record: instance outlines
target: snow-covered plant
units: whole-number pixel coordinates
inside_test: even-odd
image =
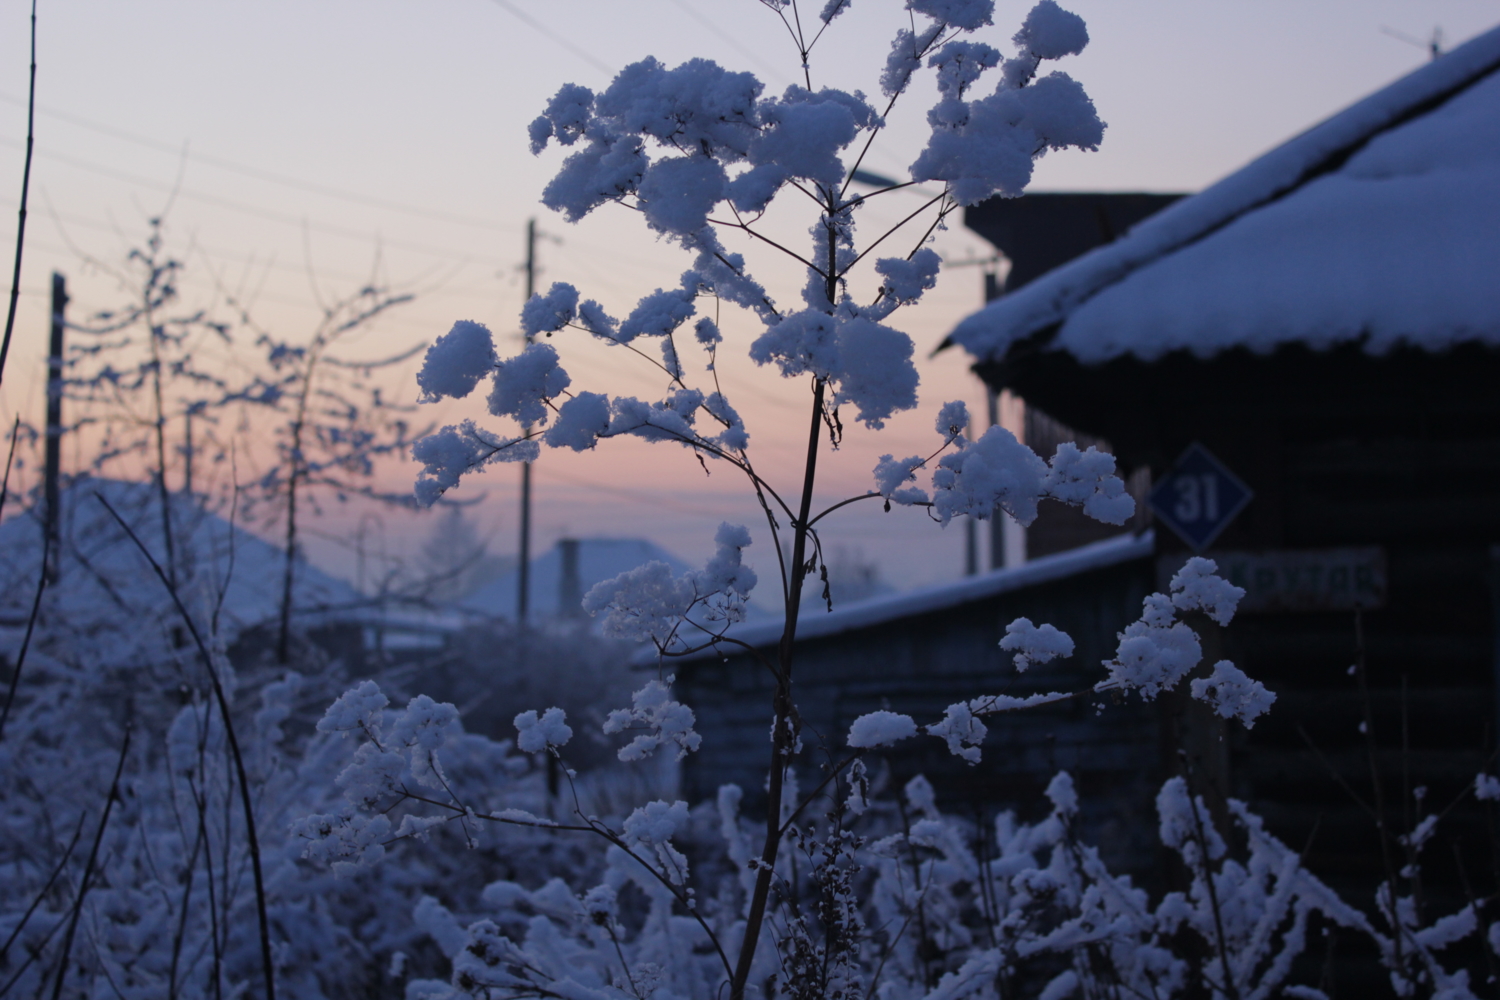
[[[488,329],[462,320],[431,347],[417,379],[426,399],[467,396],[488,379],[490,413],[516,421],[520,435],[497,433],[466,420],[417,443],[412,453],[423,465],[416,496],[430,504],[468,472],[493,462],[535,461],[541,444],[583,452],[619,435],[673,443],[744,475],[763,508],[778,558],[785,632],[778,657],[763,662],[775,680],[770,816],[785,805],[785,771],[801,746],[791,689],[793,645],[806,577],[824,566],[816,524],[843,504],[867,498],[929,507],[944,524],[958,513],[987,519],[1002,509],[1028,524],[1043,497],[1081,506],[1088,515],[1121,524],[1134,510],[1110,456],[1066,446],[1048,463],[1000,429],[968,442],[963,403],[942,406],[936,425],[941,441],[932,455],[896,462],[887,455],[875,470],[877,488],[816,513],[812,505],[819,451],[840,441],[845,410],[871,431],[918,402],[912,340],[886,321],[935,285],[942,261],[926,244],[952,211],[994,195],[1019,196],[1037,158],[1052,149],[1096,147],[1104,129],[1082,87],[1064,73],[1038,74],[1043,62],[1079,52],[1089,40],[1081,19],[1044,0],[1026,16],[1009,59],[974,34],[993,22],[993,0],[909,0],[910,26],[897,32],[879,83],[884,100],[878,108],[862,92],[813,86],[809,52],[849,4],[827,3],[816,38],[806,39],[798,4],[765,0],[797,41],[805,82],[770,96],[756,77],[698,58],[671,69],[651,57],[626,67],[603,92],[565,85],[530,127],[531,149],[538,155],[554,142],[571,150],[541,200],[573,221],[611,203],[636,209],[650,231],[685,250],[691,262],[675,286],[655,289],[621,319],[561,282],[525,304],[520,321],[528,337],[576,331],[645,358],[665,382],[662,399],[650,401],[577,388],[552,343],[532,342],[516,357],[500,358]],[[663,564],[650,564],[596,587],[584,602],[612,634],[650,641],[666,657],[735,641],[727,633],[757,581],[739,557],[752,538],[744,527],[724,525],[718,534],[718,553],[702,573],[674,578]],[[742,318],[760,326],[749,350],[751,361],[810,383],[810,429],[805,465],[794,473],[802,495],[789,494],[753,462],[749,429],[717,382],[722,324]],[[865,194],[850,190],[865,153],[923,65],[936,73],[940,101],[929,111],[930,139],[911,166],[911,180]],[[857,220],[866,201],[921,181],[940,183],[906,255],[866,259],[895,229],[857,247]],[[737,958],[725,971],[731,1000],[743,998],[766,915],[783,831],[772,822],[765,837]],[[779,305],[719,233],[740,235],[781,252],[806,268],[800,305]],[[811,212],[810,243],[799,252],[765,236],[757,226],[771,201],[784,192]],[[904,485],[940,456],[931,493]],[[707,380],[694,374],[681,349],[692,344],[705,354]],[[654,735],[689,751],[696,740],[652,722]],[[864,297],[855,282],[858,267],[868,265],[875,290]],[[991,69],[996,82],[988,96],[976,96],[979,79]],[[656,359],[641,346],[647,337],[659,341]]]
[[[261,420],[274,413],[275,461],[266,464],[264,473],[253,483],[250,500],[270,508],[268,520],[278,528],[283,550],[281,605],[277,642],[277,662],[289,662],[295,572],[300,558],[299,528],[309,506],[316,512],[320,494],[345,500],[351,493],[399,505],[408,498],[384,494],[370,485],[375,463],[384,456],[403,454],[410,446],[409,407],[397,404],[386,396],[374,375],[410,359],[415,349],[381,357],[351,357],[352,342],[384,314],[413,298],[374,281],[325,307],[308,335],[290,338],[257,325],[248,310],[231,297],[229,304],[239,310],[239,321],[256,335],[255,345],[264,353],[254,401],[262,407]]]
[[[1096,147],[1104,130],[1082,88],[1064,73],[1040,74],[1041,63],[1079,52],[1089,40],[1081,18],[1043,0],[1026,16],[1009,59],[975,34],[993,22],[993,0],[908,0],[909,26],[897,32],[879,82],[884,100],[813,84],[810,52],[850,4],[829,0],[810,41],[796,0],[761,0],[796,40],[804,82],[769,97],[754,76],[697,58],[674,68],[649,58],[626,67],[603,92],[564,85],[530,127],[531,151],[570,150],[541,200],[573,222],[608,205],[634,209],[654,235],[685,250],[689,264],[676,283],[647,293],[621,318],[561,282],[523,306],[524,350],[503,358],[483,324],[461,320],[430,347],[417,380],[425,400],[468,396],[486,382],[489,414],[515,423],[508,433],[463,420],[417,442],[417,499],[428,504],[489,463],[537,461],[543,445],[583,452],[622,435],[682,446],[705,466],[743,475],[763,510],[777,564],[785,631],[772,654],[749,648],[732,633],[758,578],[741,560],[751,531],[723,524],[706,569],[679,575],[652,563],[595,586],[583,602],[608,635],[650,643],[662,661],[706,650],[746,652],[770,678],[770,751],[764,820],[746,827],[739,816],[740,789],[722,788],[716,810],[729,866],[717,892],[704,892],[702,853],[688,849],[693,817],[686,803],[657,799],[613,820],[588,813],[575,796],[572,817],[480,803],[445,779],[441,753],[449,712],[415,700],[391,731],[380,692],[369,684],[345,694],[322,723],[360,740],[341,781],[346,807],[302,822],[310,853],[350,868],[371,864],[390,844],[448,824],[585,832],[608,847],[604,880],[590,889],[551,880],[534,889],[499,881],[484,891],[491,913],[466,925],[434,903],[416,913],[452,960],[452,981],[411,983],[409,995],[429,997],[820,997],[948,1000],[1010,993],[1048,967],[1039,996],[1169,996],[1189,989],[1236,998],[1267,995],[1283,982],[1312,912],[1358,925],[1247,812],[1236,812],[1251,843],[1248,866],[1230,860],[1191,797],[1173,783],[1164,790],[1163,841],[1185,859],[1195,887],[1152,910],[1144,893],[1109,872],[1071,833],[1078,800],[1065,774],[1049,788],[1054,814],[1038,827],[998,826],[998,859],[979,860],[956,825],[941,816],[926,781],[909,783],[899,830],[860,831],[892,816],[871,798],[870,751],[927,733],[969,762],[978,761],[987,716],[1067,698],[1136,693],[1149,700],[1187,681],[1203,659],[1197,619],[1228,625],[1243,592],[1218,577],[1212,561],[1194,558],[1121,634],[1103,679],[1083,691],[969,698],[926,725],[888,708],[855,719],[843,742],[820,735],[821,783],[802,795],[795,766],[806,747],[793,689],[795,641],[806,578],[826,568],[818,528],[824,518],[857,501],[922,507],[939,523],[1003,512],[1028,525],[1048,498],[1119,525],[1135,511],[1111,455],[1065,443],[1046,459],[999,427],[971,439],[963,402],[940,406],[931,454],[879,460],[870,491],[814,510],[819,455],[843,437],[846,413],[871,432],[918,404],[912,340],[888,321],[935,285],[942,262],[928,242],[952,211],[995,195],[1018,196],[1046,150]],[[806,460],[785,472],[757,465],[749,428],[717,381],[726,326],[751,323],[750,360],[810,386]],[[922,67],[935,71],[940,100],[926,115],[931,134],[904,181],[861,194],[852,190],[865,153]],[[675,701],[665,671],[605,720],[605,733],[629,736],[620,760],[692,753],[700,745],[691,707]],[[646,400],[575,385],[563,359],[582,335],[642,359],[662,382],[660,398]],[[904,256],[874,257],[877,246],[896,246],[901,225],[860,245],[856,225],[868,200],[928,182],[942,187],[908,222],[923,219]],[[1191,696],[1249,727],[1275,697],[1226,660],[1189,683]],[[562,763],[575,730],[559,707],[536,707],[514,717],[520,748]],[[1073,640],[1051,625],[1016,620],[1001,643],[1023,671],[1072,654]],[[805,272],[799,303],[778,303],[727,238],[792,258]],[[792,248],[760,228],[769,205],[781,195],[809,213],[808,243]],[[1170,950],[1181,935],[1198,934],[1222,968],[1188,962]],[[977,84],[992,69],[993,89],[980,97]],[[1197,820],[1183,834],[1181,800]]]

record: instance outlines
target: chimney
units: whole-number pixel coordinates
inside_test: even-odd
[[[580,619],[585,616],[581,604],[583,595],[579,564],[580,540],[572,538],[559,539],[558,546],[561,563],[558,597],[558,615],[564,619]]]

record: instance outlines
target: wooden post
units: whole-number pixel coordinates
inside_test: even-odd
[[[64,350],[65,310],[68,300],[65,275],[55,272],[52,276],[50,337],[48,364],[44,483],[45,517],[44,527],[47,555],[46,575],[50,584],[58,580],[60,562],[60,442],[62,431],[63,354]]]

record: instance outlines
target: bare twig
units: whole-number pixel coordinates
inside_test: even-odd
[[[50,534],[44,534],[44,538],[37,585],[23,640],[10,679],[5,706],[0,712],[0,741],[3,741],[5,728],[18,694],[18,685],[27,656],[39,615],[41,601],[47,584],[51,542]]]
[[[75,898],[64,939],[57,974],[52,993],[52,1000],[59,1000],[66,977],[72,944],[85,899],[89,889],[100,846],[111,814],[113,804],[118,796],[119,779],[122,772],[130,743],[130,730],[127,724],[117,765],[104,808]]]
[[[29,182],[34,142],[35,83],[36,77],[36,2],[33,0],[30,17],[30,56],[27,134],[12,280],[6,323],[0,347],[0,383],[3,383],[4,370],[10,347],[17,311],[29,193]]]

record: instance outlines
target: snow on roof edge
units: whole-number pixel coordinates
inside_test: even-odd
[[[1149,529],[1139,536],[1127,534],[1036,559],[1014,568],[994,570],[986,574],[862,601],[827,613],[808,615],[805,611],[799,621],[797,641],[829,637],[862,628],[943,609],[1147,557],[1154,553],[1154,531]],[[779,619],[730,631],[731,637],[759,649],[779,641],[784,623]],[[675,662],[690,662],[722,654],[710,648],[688,656],[670,658]],[[655,650],[644,649],[631,659],[638,665],[657,663]]]
[[[1431,103],[1453,95],[1500,68],[1500,28],[1496,26],[1319,123],[1240,168],[1198,194],[1180,200],[1138,224],[1120,239],[1095,249],[1059,267],[963,319],[946,340],[959,344],[980,361],[1000,358],[1014,342],[1064,320],[1078,306],[1137,269],[1215,231],[1249,211],[1288,194],[1319,173],[1332,160],[1339,160],[1378,134],[1400,124]]]

